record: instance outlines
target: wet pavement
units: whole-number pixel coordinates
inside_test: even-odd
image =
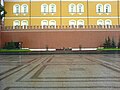
[[[63,55],[0,55],[0,90],[120,90],[120,54],[96,54],[98,55],[92,54],[77,54],[72,55],[72,54],[65,55],[61,54]]]

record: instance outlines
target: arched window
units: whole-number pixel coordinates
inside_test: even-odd
[[[20,26],[20,21],[19,20],[15,20],[14,22],[13,20],[13,29],[17,28],[16,29]]]
[[[56,26],[56,21],[54,20],[50,20],[49,23],[50,27],[55,28]]]
[[[70,4],[69,7],[69,13],[76,13],[76,5],[74,4]]]
[[[42,28],[47,28],[48,24],[48,20],[42,20],[41,23]]]
[[[21,22],[21,26],[28,26],[28,21],[26,20],[22,20]]]
[[[111,24],[112,26],[112,21],[108,19],[106,21],[105,19],[105,24],[107,28],[110,28]]]
[[[77,23],[78,28],[80,28],[84,26],[84,20],[78,20]]]
[[[50,4],[49,7],[49,12],[51,13],[55,13],[56,11],[56,5],[54,4]]]
[[[84,11],[84,5],[82,4],[78,4],[77,7],[77,12],[79,13],[83,13]]]
[[[13,26],[20,26],[20,21],[19,20],[15,20],[14,22],[13,20]]]
[[[46,4],[42,4],[41,7],[41,13],[45,13],[44,14],[48,13],[48,5]]]
[[[73,28],[76,26],[76,21],[74,20],[70,20],[69,23],[70,27]]]
[[[21,7],[21,12],[24,14],[28,13],[28,5],[27,4],[23,4]]]
[[[26,29],[28,25],[28,21],[26,20],[22,20],[21,22],[21,26],[23,26],[23,30],[25,27]]]
[[[111,13],[111,5],[109,4],[105,4],[104,7],[104,12],[107,13]]]
[[[96,12],[99,13],[103,13],[103,5],[101,4],[97,4],[96,7]]]
[[[97,20],[97,24],[99,28],[102,28],[104,24],[104,21],[100,19],[101,20]]]
[[[17,4],[13,6],[13,13],[15,14],[19,14],[20,12],[20,6],[21,5]]]
[[[97,20],[97,25],[102,26],[104,25],[104,21],[100,19],[101,20]]]

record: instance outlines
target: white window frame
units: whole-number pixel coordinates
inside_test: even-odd
[[[105,23],[104,24],[104,20],[100,19],[98,21],[97,19],[97,24],[99,28],[100,28],[104,27]]]
[[[20,14],[20,5],[19,4],[15,4],[13,7],[13,13],[17,15]],[[16,6],[18,6],[18,11],[17,13]]]
[[[104,13],[108,14],[111,13],[111,5],[109,4],[105,4],[104,7]],[[108,11],[107,13],[106,11],[106,7],[109,6]]]
[[[69,20],[69,24],[70,28],[74,28],[76,25],[76,20]],[[74,25],[72,24],[74,21]]]
[[[103,5],[102,4],[98,4],[96,5],[96,13],[101,14],[103,13]],[[100,9],[100,12],[99,12],[99,9]],[[99,7],[100,7],[100,8]]]
[[[69,4],[69,13],[73,15],[74,14],[76,13],[76,5],[74,3],[70,3],[72,4]],[[73,5],[73,9],[72,11],[72,7]]]
[[[28,20],[22,20],[21,22],[21,26],[22,26],[24,30],[26,26],[27,29],[28,24]],[[25,23],[22,22],[26,22],[26,25],[22,25]]]
[[[48,14],[48,5],[46,4],[42,4],[41,7],[41,13],[45,14],[44,15]],[[44,9],[45,7],[46,5],[46,10]]]
[[[100,19],[98,20],[97,21],[97,25],[102,25],[103,27],[104,23],[104,20]]]
[[[84,5],[82,4],[77,4],[77,13],[81,14],[84,13]],[[81,9],[81,11],[79,10]],[[81,5],[81,8],[80,7]]]
[[[13,26],[15,26],[17,25],[14,24],[17,22],[19,23],[19,25],[18,24],[17,26],[21,26],[20,25],[20,22],[19,20],[14,20],[13,22]]]
[[[27,14],[28,12],[28,5],[26,4],[22,4],[21,9],[22,14]],[[26,11],[23,9],[25,9],[24,6],[26,6]]]
[[[49,26],[52,28],[56,28],[56,21],[54,20],[50,20],[49,22]],[[54,25],[53,23],[54,21]]]
[[[78,28],[81,27],[83,28],[85,24],[84,20],[77,20],[77,26]]]
[[[15,29],[15,27],[20,26],[20,21],[18,20],[14,20],[13,23],[13,29]],[[16,25],[16,22],[18,22],[18,25]]]
[[[106,19],[108,20],[105,20],[105,26],[108,28],[110,28],[111,24],[112,26],[112,21],[110,19]],[[106,24],[109,22],[110,22],[110,24]]]
[[[49,12],[53,15],[55,12],[56,14],[56,5],[52,3],[52,4],[49,5]],[[54,5],[54,9],[53,7]]]
[[[42,28],[47,28],[48,26],[48,20],[42,20],[41,23]],[[46,22],[46,25],[43,23]]]

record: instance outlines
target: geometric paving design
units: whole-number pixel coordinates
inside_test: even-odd
[[[0,55],[0,90],[120,90],[120,55],[118,54],[97,54],[99,55],[91,54],[92,55],[86,54],[69,54],[67,55]]]

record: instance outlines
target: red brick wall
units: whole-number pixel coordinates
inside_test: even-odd
[[[12,41],[19,41],[23,42],[23,47],[26,48],[45,48],[47,44],[49,48],[60,48],[65,47],[65,48],[69,47],[78,48],[80,44],[83,47],[97,47],[101,45],[104,41],[107,36],[108,38],[108,36],[112,38],[113,36],[115,40],[118,41],[120,35],[120,31],[96,31],[98,30],[94,31],[84,31],[86,30],[82,31],[31,31],[33,30],[27,31],[23,31],[23,30],[19,32],[18,31],[14,31],[10,32],[8,31],[6,32],[2,31],[2,46],[3,46],[5,42]]]

